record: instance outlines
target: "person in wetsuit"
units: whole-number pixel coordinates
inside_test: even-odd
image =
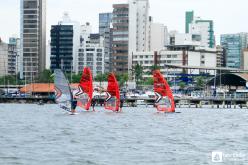
[[[96,104],[96,99],[93,97],[91,101],[91,105],[93,109],[94,112],[95,110],[94,108]]]
[[[76,98],[73,98],[71,102],[71,112],[72,114],[76,113],[77,102]]]
[[[121,96],[120,101],[120,111],[121,113],[122,109],[124,102],[125,98],[125,94],[124,96]]]

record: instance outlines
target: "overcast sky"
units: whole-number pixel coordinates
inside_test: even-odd
[[[167,26],[169,30],[177,30],[184,33],[185,11],[191,10],[195,10],[195,16],[199,16],[205,19],[210,19],[214,21],[214,29],[218,42],[220,34],[229,33],[248,32],[248,0],[150,0],[150,15],[153,16],[155,22],[163,23]],[[98,31],[98,13],[103,12],[112,12],[112,3],[117,3],[128,2],[125,0],[47,0],[47,35],[49,36],[50,28],[52,24],[56,24],[61,18],[64,11],[68,12],[72,20],[78,21],[82,24],[89,21],[93,26],[94,33]],[[7,42],[7,38],[15,34],[19,37],[20,21],[20,0],[0,0],[0,37]]]

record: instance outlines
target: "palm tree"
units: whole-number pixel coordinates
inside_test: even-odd
[[[181,90],[184,90],[186,86],[186,83],[182,81],[183,82],[181,82],[178,84]]]
[[[138,84],[140,83],[140,80],[142,80],[144,72],[143,69],[142,65],[138,64],[137,64],[133,67],[132,72],[135,77],[135,81],[137,85]]]
[[[42,83],[49,83],[53,81],[52,73],[51,70],[47,69],[44,70],[44,71],[40,73],[39,78],[39,82]]]
[[[127,89],[127,84],[129,77],[128,73],[124,73],[122,77],[123,80],[125,84],[125,85]]]
[[[200,76],[195,78],[196,82],[196,87],[199,88],[204,88],[204,87],[206,83],[206,79],[205,81],[204,77]]]
[[[160,70],[161,69],[160,66],[156,65],[153,65],[149,68],[149,72],[148,70],[147,74],[152,75],[155,70]]]
[[[100,82],[100,87],[101,85],[101,84],[103,81],[107,81],[107,76],[109,75],[105,74],[99,73],[101,74],[97,74],[95,78],[94,77],[95,81]]]

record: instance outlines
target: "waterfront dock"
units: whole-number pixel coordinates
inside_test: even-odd
[[[246,97],[237,97],[231,96],[229,97],[197,97],[193,98],[191,97],[187,97],[175,98],[176,107],[179,108],[187,107],[188,108],[201,108],[205,107],[218,108],[248,108],[248,98]],[[37,104],[41,103],[48,104],[55,104],[55,100],[54,97],[48,96],[50,97],[44,96],[31,96],[27,97],[0,97],[0,103],[10,103],[31,104]],[[125,106],[131,107],[144,106],[153,106],[156,99],[152,98],[126,98],[125,101]],[[97,104],[103,106],[104,104],[104,98],[102,97],[100,98],[96,98],[97,102]]]

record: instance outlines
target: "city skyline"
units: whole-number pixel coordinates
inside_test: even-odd
[[[244,12],[245,12],[248,5],[248,2],[244,0],[240,0],[228,2],[223,0],[216,1],[212,0],[206,1],[202,0],[198,1],[194,0],[190,0],[186,1],[180,0],[173,1],[169,0],[150,0],[150,15],[154,18],[154,22],[162,23],[167,26],[169,31],[174,29],[184,34],[185,11],[195,10],[196,16],[199,16],[205,19],[210,19],[214,21],[214,27],[217,43],[219,45],[220,34],[244,32],[248,32],[248,24],[244,24],[245,16]],[[112,4],[121,3],[126,3],[128,0],[109,0],[105,1],[99,0],[93,0],[89,1],[81,0],[69,0],[71,1],[61,0],[59,4],[56,0],[47,0],[47,37],[52,25],[57,24],[61,19],[64,11],[68,12],[72,20],[78,21],[81,25],[86,22],[90,22],[93,28],[93,32],[98,32],[98,19],[99,13],[106,12],[113,12]],[[5,23],[1,25],[0,32],[0,37],[6,42],[8,42],[8,38],[14,34],[20,37],[20,0],[9,1],[1,2],[0,21]],[[47,40],[50,40],[49,36]]]

